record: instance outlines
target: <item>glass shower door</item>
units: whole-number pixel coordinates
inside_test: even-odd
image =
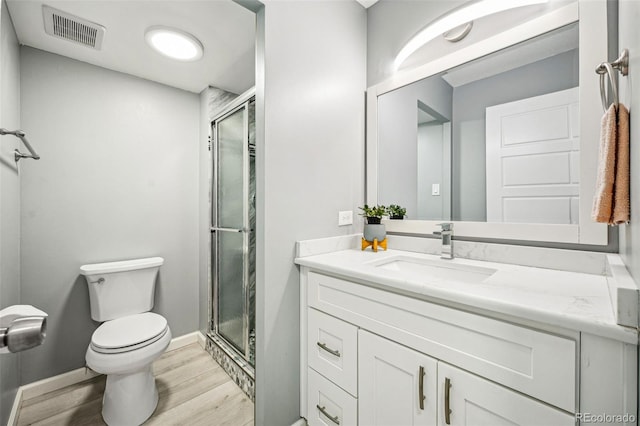
[[[250,231],[248,206],[249,186],[248,113],[247,104],[214,122],[214,133],[216,140],[214,155],[214,177],[213,194],[215,202],[212,212],[212,260],[214,284],[214,331],[246,357],[248,349],[248,327],[247,284],[249,272],[248,261],[249,246],[248,241]]]

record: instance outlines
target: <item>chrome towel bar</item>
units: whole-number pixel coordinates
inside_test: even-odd
[[[25,158],[31,158],[35,160],[39,160],[40,156],[36,152],[26,138],[26,135],[23,131],[19,130],[10,131],[4,128],[0,128],[0,135],[12,135],[18,137],[22,142],[30,153],[31,154],[26,154],[21,152],[17,149],[15,149],[14,154],[16,164],[20,159]]]

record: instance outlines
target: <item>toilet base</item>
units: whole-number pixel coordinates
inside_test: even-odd
[[[104,421],[111,426],[117,426],[140,425],[152,415],[157,406],[158,400],[158,392],[150,364],[145,369],[129,374],[118,375],[114,374],[107,375],[106,387],[104,392],[102,414]]]

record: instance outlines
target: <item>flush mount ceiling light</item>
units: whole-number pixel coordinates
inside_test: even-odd
[[[507,10],[530,5],[545,3],[549,0],[476,0],[451,11],[433,21],[408,41],[398,54],[394,62],[394,69],[397,70],[406,59],[413,53],[428,42],[445,33],[453,29],[464,25],[474,20]]]
[[[160,53],[170,58],[181,61],[195,61],[203,57],[203,47],[199,40],[193,36],[183,31],[169,27],[159,26],[154,26],[147,29],[145,33],[145,40],[150,46]]]

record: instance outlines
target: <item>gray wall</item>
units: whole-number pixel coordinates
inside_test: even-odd
[[[13,158],[13,150],[17,148],[24,150],[17,138],[7,135],[0,137],[0,309],[20,302],[20,177]],[[20,129],[20,82],[19,47],[13,26],[5,2],[1,1],[0,20],[0,126],[11,130]],[[20,381],[20,354],[0,354],[0,424],[6,424]],[[26,162],[34,160],[22,160],[21,166]]]
[[[96,325],[90,318],[87,284],[77,271],[82,264],[161,255],[166,261],[160,271],[154,310],[167,318],[175,337],[198,329],[198,174],[199,100],[197,95],[23,46],[21,53],[22,101],[22,125],[41,155],[41,161],[22,162],[22,302],[36,305],[50,314],[47,340],[41,349],[25,352],[22,358],[23,384],[84,366],[84,354]]]
[[[478,81],[457,87],[453,91],[453,191],[452,220],[477,221],[486,221],[486,165],[485,116],[487,107],[554,92],[578,86],[578,53],[576,49]]]
[[[452,111],[452,89],[445,81],[438,76],[434,76],[390,92],[378,97],[378,203],[384,205],[397,204],[407,208],[407,219],[413,219],[417,218],[417,190],[418,174],[417,165],[418,111],[418,101],[422,102],[445,119],[450,119]]]
[[[619,35],[618,44],[620,49],[628,47],[630,54],[629,77],[620,77],[620,99],[631,110],[631,156],[630,160],[631,168],[631,220],[629,225],[621,225],[620,230],[620,252],[627,267],[637,283],[640,283],[640,120],[638,114],[640,110],[640,86],[636,83],[640,82],[640,29],[638,25],[640,21],[640,2],[627,0],[620,0],[619,5]],[[632,81],[636,82],[635,87],[630,86]]]
[[[289,425],[299,418],[299,269],[293,264],[296,240],[351,234],[362,230],[362,221],[357,215],[353,226],[337,227],[338,210],[355,210],[364,200],[364,94],[366,86],[366,12],[357,2],[328,1],[268,1],[259,16],[258,65],[264,59],[264,70],[257,70],[257,207],[258,211],[257,260],[256,425]]]

